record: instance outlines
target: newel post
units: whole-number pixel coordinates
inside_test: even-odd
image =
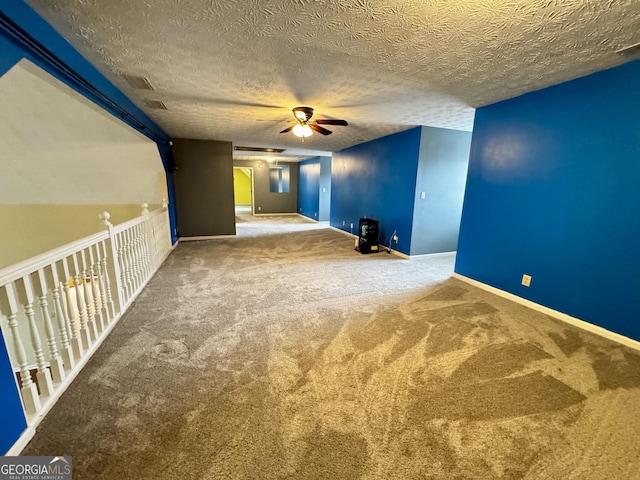
[[[105,211],[99,214],[100,224],[101,229],[107,231],[109,238],[107,242],[110,248],[108,252],[104,252],[107,256],[107,271],[104,271],[104,275],[108,275],[112,274],[112,277],[115,282],[117,298],[118,300],[118,311],[122,312],[125,306],[124,295],[124,287],[122,283],[122,280],[118,256],[118,248],[115,234],[113,230],[113,225],[109,222],[110,214]]]

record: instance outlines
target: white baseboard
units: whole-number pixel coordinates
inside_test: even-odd
[[[116,316],[106,328],[104,333],[99,338],[75,365],[73,369],[69,372],[61,383],[56,385],[53,395],[44,398],[41,407],[35,415],[25,415],[28,423],[28,427],[10,449],[8,455],[18,456],[24,449],[35,433],[37,427],[77,376],[92,357],[95,352],[107,337],[122,317],[124,313],[117,313]]]
[[[206,236],[201,236],[183,237],[179,237],[178,242],[200,241],[207,240],[226,238],[231,238],[236,237],[236,234],[228,234],[228,235]]]
[[[332,226],[330,226],[331,229],[337,232],[344,234],[353,238],[356,238],[356,235],[351,233]]]
[[[286,213],[254,213],[253,216],[289,216],[300,215],[296,212],[290,212]]]
[[[427,257],[442,256],[446,255],[457,254],[457,251],[451,251],[447,252],[443,252],[431,253],[425,254],[411,255],[411,258],[422,257]]]
[[[297,213],[295,214],[304,219],[313,221],[314,222],[320,224],[325,224],[328,226],[330,226],[330,222],[327,220],[323,220],[323,221],[309,217],[306,216],[300,213]]]
[[[408,260],[410,260],[412,257],[396,250],[392,249],[390,249],[390,253],[391,253],[401,258]],[[385,249],[389,247],[384,247]]]
[[[356,236],[358,235],[353,234],[332,226],[328,227],[333,230],[344,234],[354,239],[359,237]],[[410,256],[398,251],[394,250],[395,249],[390,249],[390,253],[391,253],[401,258],[409,260],[411,258]],[[381,244],[384,249],[385,250],[380,250],[380,252],[386,251],[388,247],[385,246]]]
[[[7,456],[19,456],[22,451],[27,445],[31,440],[35,434],[36,430],[35,426],[28,426],[26,430],[22,434],[14,444],[5,454]]]
[[[510,293],[464,276],[457,273],[453,273],[453,277],[477,287],[542,313],[571,325],[600,336],[633,349],[640,351],[640,342],[601,327],[544,306]]]
[[[14,456],[18,456],[26,446],[34,435],[38,426],[46,415],[52,408],[82,370],[127,311],[129,307],[146,286],[165,261],[172,250],[170,250],[158,264],[156,268],[129,300],[120,313],[116,313],[115,317],[112,321],[105,329],[103,333],[76,364],[61,383],[56,385],[57,387],[52,396],[45,398],[39,411],[34,416],[26,416],[28,427],[9,450],[6,455]]]
[[[346,235],[354,238],[357,236],[353,234],[332,226],[330,226],[331,229],[335,231]]]

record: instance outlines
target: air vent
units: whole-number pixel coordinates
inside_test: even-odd
[[[155,100],[145,100],[145,104],[152,109],[164,110],[168,110],[165,104],[161,101]]]
[[[286,149],[271,148],[257,147],[250,147],[236,146],[235,145],[234,150],[239,151],[259,152],[274,153],[281,153],[285,151]]]
[[[640,56],[640,43],[639,43],[620,49],[615,52],[625,57],[635,57],[633,58]]]
[[[146,78],[139,76],[123,75],[123,77],[132,88],[136,89],[153,91],[154,89],[150,82]]]

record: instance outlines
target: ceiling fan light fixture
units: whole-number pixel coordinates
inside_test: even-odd
[[[313,115],[313,108],[309,107],[296,107],[292,109],[294,115],[299,121],[303,122],[307,122]]]
[[[296,125],[295,125],[292,131],[294,135],[299,136],[297,137],[305,138],[310,136],[314,133],[313,132],[311,128],[308,124],[304,124],[300,123]]]

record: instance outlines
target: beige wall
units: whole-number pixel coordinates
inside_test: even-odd
[[[0,241],[0,269],[84,237],[91,235],[100,231],[98,214],[107,210],[111,215],[110,222],[115,225],[139,216],[141,212],[140,205],[0,205],[0,225],[12,227],[3,228]],[[150,210],[160,208],[161,205],[151,205]]]
[[[33,64],[24,59],[0,78],[0,268],[97,232],[99,227],[98,214],[106,209],[112,214],[111,223],[116,224],[140,215],[140,203],[160,205],[167,196],[166,177],[156,144]]]
[[[163,166],[156,144],[28,61],[22,60],[0,78],[0,187],[0,204],[122,204],[161,203],[167,192]]]

